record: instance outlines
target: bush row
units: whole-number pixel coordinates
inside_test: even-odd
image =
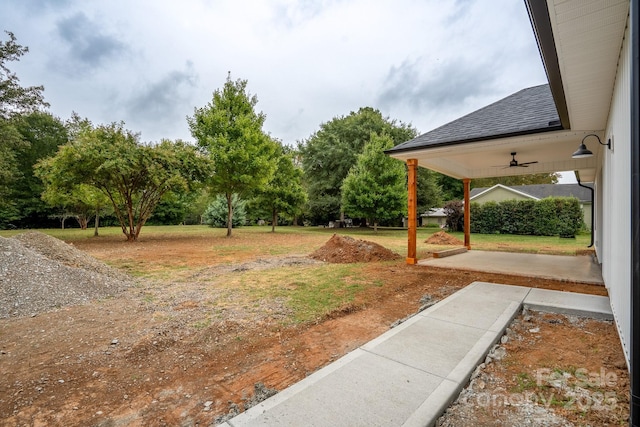
[[[508,200],[500,202],[487,202],[483,204],[474,203],[470,204],[471,222],[471,232],[485,234],[513,234],[550,236],[557,235],[561,237],[575,237],[576,233],[583,227],[583,214],[578,199],[574,198],[548,197],[537,201],[531,200]]]

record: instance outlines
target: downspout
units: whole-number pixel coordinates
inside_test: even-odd
[[[638,1],[630,1],[631,60],[631,112],[630,116],[631,122],[631,138],[630,142],[631,166],[631,277],[631,299],[630,378],[631,385],[630,422],[631,426],[640,426],[640,371],[640,321],[640,124],[638,120],[640,113],[639,93],[640,89],[640,63],[639,59],[640,7]]]
[[[589,246],[587,247],[589,248],[593,247],[594,243],[594,189],[591,187],[586,186],[582,184],[579,177],[579,174],[576,170],[575,175],[576,173],[577,182],[579,186],[588,189],[591,193],[591,241]]]

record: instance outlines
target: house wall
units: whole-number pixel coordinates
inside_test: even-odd
[[[507,200],[530,200],[531,198],[526,197],[503,188],[495,188],[494,190],[488,191],[483,194],[476,197],[470,200],[472,203],[475,202],[482,204],[491,201],[499,202]]]
[[[598,256],[602,263],[603,279],[608,290],[612,307],[623,346],[628,362],[631,332],[630,317],[631,269],[631,242],[630,238],[631,222],[631,169],[630,160],[631,143],[630,124],[631,116],[630,108],[631,100],[631,53],[629,28],[627,27],[621,52],[608,122],[604,137],[613,139],[613,150],[608,150],[605,146],[599,154],[601,158],[601,170],[598,175],[597,190],[602,192],[599,198],[601,202],[601,215],[597,220],[597,225],[602,230],[596,234],[602,240],[597,243]]]

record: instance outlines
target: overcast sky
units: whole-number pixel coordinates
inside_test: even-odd
[[[377,107],[383,115],[415,126],[421,134],[521,89],[547,82],[523,0],[198,0],[105,0],[3,0],[0,4],[0,29],[14,32],[19,43],[31,49],[18,63],[9,64],[24,85],[44,85],[51,112],[66,121],[73,111],[97,124],[123,120],[127,128],[140,133],[142,141],[157,141],[163,138],[192,140],[185,118],[211,100],[213,91],[223,86],[229,71],[232,79],[248,79],[248,91],[258,96],[257,110],[266,113],[265,131],[289,145],[308,138],[325,122],[365,106]]]

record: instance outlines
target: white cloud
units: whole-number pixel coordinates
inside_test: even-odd
[[[394,2],[378,0],[281,0],[257,1],[213,0],[136,2],[113,0],[108,2],[7,0],[0,4],[0,28],[15,31],[19,43],[30,47],[30,52],[14,68],[25,85],[45,85],[45,95],[53,113],[67,119],[73,110],[97,123],[124,120],[129,128],[142,134],[143,140],[158,140],[163,137],[191,139],[185,117],[211,100],[212,92],[223,85],[230,70],[233,78],[248,79],[248,90],[259,97],[258,109],[266,114],[265,130],[290,145],[311,135],[324,122],[364,106],[378,108],[393,119],[413,123],[422,133],[523,88],[543,83],[545,78],[524,4],[510,0],[445,2],[433,0],[401,0]]]

